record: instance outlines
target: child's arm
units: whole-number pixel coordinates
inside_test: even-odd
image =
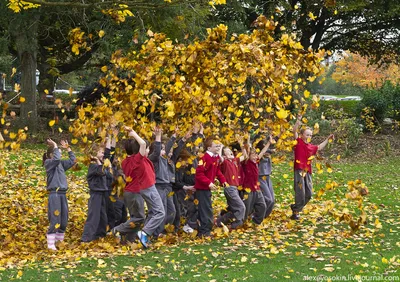
[[[236,139],[239,144],[241,149],[241,153],[242,153],[240,157],[239,158],[239,162],[241,162],[248,158],[247,152],[244,145],[243,137],[238,135],[237,134]]]
[[[171,137],[168,141],[165,147],[165,153],[168,157],[170,151],[173,147],[176,141],[177,134],[178,130],[178,128],[176,127],[174,132],[171,136]]]
[[[179,140],[178,145],[173,151],[173,153],[171,159],[174,164],[176,163],[179,157],[179,155],[185,146],[186,142],[191,136],[191,132],[187,132],[186,135]]]
[[[295,125],[293,127],[293,131],[294,137],[296,140],[299,136],[298,135],[298,130],[301,124],[301,122],[302,116],[300,115],[298,115],[297,118]]]
[[[75,165],[76,161],[76,157],[72,151],[67,141],[65,140],[61,140],[60,144],[63,149],[66,149],[69,155],[69,159],[67,160],[62,160],[61,163],[64,169],[64,170],[68,170],[70,168]]]
[[[267,151],[272,143],[274,143],[273,137],[270,135],[269,141],[267,143],[260,152],[258,156],[259,159],[261,159]]]
[[[159,127],[155,127],[154,131],[155,139],[154,148],[152,152],[148,157],[153,163],[154,163],[158,162],[161,156],[161,143],[162,129]]]
[[[318,151],[323,150],[326,146],[328,143],[330,139],[334,140],[334,135],[332,134],[330,134],[322,143],[318,145]]]
[[[224,162],[224,156],[223,158],[222,153],[224,145],[222,143],[219,147],[218,153],[221,163]]]
[[[139,153],[143,156],[147,155],[146,154],[146,143],[131,127],[125,126],[124,129],[129,132],[129,136],[134,138],[138,143],[140,147],[139,148]]]
[[[61,154],[59,149],[56,143],[51,139],[47,139],[47,143],[51,146],[53,146],[53,158],[51,159],[47,159],[44,164],[46,171],[49,171],[53,169],[58,166],[61,162]]]

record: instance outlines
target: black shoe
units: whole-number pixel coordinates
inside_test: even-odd
[[[289,217],[293,220],[299,220],[300,218],[299,214],[297,213],[293,213],[291,217]]]

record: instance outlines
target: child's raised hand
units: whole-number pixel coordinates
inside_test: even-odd
[[[123,126],[123,129],[128,132],[134,131],[133,130],[131,127],[127,126]]]
[[[65,149],[68,149],[69,148],[69,144],[68,144],[67,140],[61,140],[60,143],[61,147]]]
[[[269,139],[270,144],[275,144],[276,142],[273,136],[271,135],[270,134]]]
[[[57,146],[56,141],[55,143],[52,139],[48,138],[47,141],[48,145],[53,146],[55,149]]]
[[[189,139],[191,137],[192,133],[191,131],[188,131],[182,139],[184,140],[182,141],[185,141]]]
[[[154,132],[155,137],[161,137],[162,135],[162,128],[158,126],[155,127],[153,132]]]
[[[328,138],[328,140],[334,140],[335,138],[334,139],[334,134],[330,134]]]

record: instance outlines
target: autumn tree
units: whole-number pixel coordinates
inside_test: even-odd
[[[267,16],[273,16],[279,27],[288,31],[296,33],[304,48],[335,50],[348,50],[359,53],[364,56],[368,56],[375,61],[398,61],[400,52],[400,3],[395,0],[374,0],[370,1],[354,0],[276,0],[272,1],[250,0],[233,0],[227,2],[227,5],[218,6],[212,18],[215,22],[227,24],[235,32],[241,32],[252,29],[252,24],[259,14],[263,14]],[[279,38],[280,32],[275,34]]]
[[[53,77],[60,73],[70,71],[72,67],[81,66],[93,53],[97,47],[96,40],[92,40],[91,35],[79,26],[69,36],[64,33],[61,37],[61,43],[50,29],[42,29],[40,24],[46,21],[55,23],[54,27],[60,29],[61,16],[56,14],[59,18],[55,20],[51,15],[63,9],[66,14],[69,10],[76,16],[81,16],[80,22],[90,19],[87,14],[92,12],[106,16],[120,22],[125,18],[141,11],[165,9],[171,6],[185,3],[185,1],[176,1],[169,3],[162,1],[126,1],[123,5],[118,1],[108,1],[104,2],[94,1],[88,1],[84,3],[77,1],[35,1],[31,2],[15,0],[9,0],[7,6],[4,1],[0,5],[3,15],[12,11],[16,13],[10,19],[8,28],[10,37],[13,43],[15,52],[19,59],[21,68],[21,94],[26,101],[21,106],[20,117],[32,130],[37,126],[37,100],[35,82],[35,73],[37,68],[38,56],[43,72],[43,76],[53,73]],[[194,7],[201,7],[210,5],[208,1],[199,0],[188,3]],[[82,55],[78,58],[73,58],[72,54],[60,55],[69,48],[64,44],[64,48],[60,47],[64,42],[68,42],[73,54]],[[47,85],[38,87],[43,91],[51,86]],[[92,37],[98,37],[98,33],[93,33]],[[211,1],[216,4],[221,1]],[[48,17],[43,14],[48,12]],[[82,32],[85,36],[81,37]],[[90,21],[86,23],[90,25]]]
[[[149,31],[149,38],[138,52],[134,51],[126,53],[118,52],[113,55],[111,68],[105,69],[106,75],[99,81],[103,86],[107,86],[109,90],[96,105],[88,105],[78,110],[78,118],[70,128],[75,137],[74,144],[80,140],[85,145],[92,136],[105,137],[110,126],[121,123],[140,128],[141,133],[148,137],[155,123],[162,123],[166,131],[171,130],[177,126],[183,131],[189,130],[196,121],[205,124],[209,129],[208,133],[223,136],[226,142],[231,142],[234,138],[235,133],[253,131],[255,133],[267,130],[277,135],[289,128],[289,122],[295,112],[301,112],[307,109],[306,97],[311,99],[309,91],[304,91],[303,86],[307,81],[312,81],[321,72],[320,63],[323,58],[323,53],[314,53],[304,50],[301,44],[292,36],[283,33],[279,41],[274,40],[273,34],[276,27],[274,22],[268,21],[265,17],[261,17],[255,22],[256,28],[251,34],[240,34],[227,39],[227,27],[223,25],[207,30],[208,35],[205,40],[197,40],[190,44],[177,44],[162,34],[153,34]],[[284,134],[278,146],[285,148],[291,145],[291,141],[285,140],[288,134]],[[305,70],[311,75],[303,79],[297,75]],[[313,107],[319,102],[313,99]]]
[[[350,53],[344,52],[342,58],[335,63],[335,70],[332,74],[332,78],[341,83],[346,83],[367,88],[380,88],[387,80],[395,84],[400,83],[400,69],[399,65],[392,63],[380,65],[374,64],[369,64],[369,59],[356,53]]]

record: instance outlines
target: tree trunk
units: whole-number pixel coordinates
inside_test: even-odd
[[[37,127],[37,105],[36,82],[36,70],[37,66],[36,57],[36,53],[34,52],[25,51],[20,55],[21,69],[21,97],[25,97],[25,102],[21,103],[20,115],[23,125],[27,126],[32,131],[36,131]]]
[[[37,105],[36,82],[37,56],[38,49],[37,46],[37,32],[39,15],[37,11],[33,11],[33,12],[17,14],[13,17],[9,24],[9,29],[20,64],[21,80],[21,96],[26,100],[21,103],[20,114],[21,126],[27,126],[31,132],[36,132],[38,123],[37,114]]]

